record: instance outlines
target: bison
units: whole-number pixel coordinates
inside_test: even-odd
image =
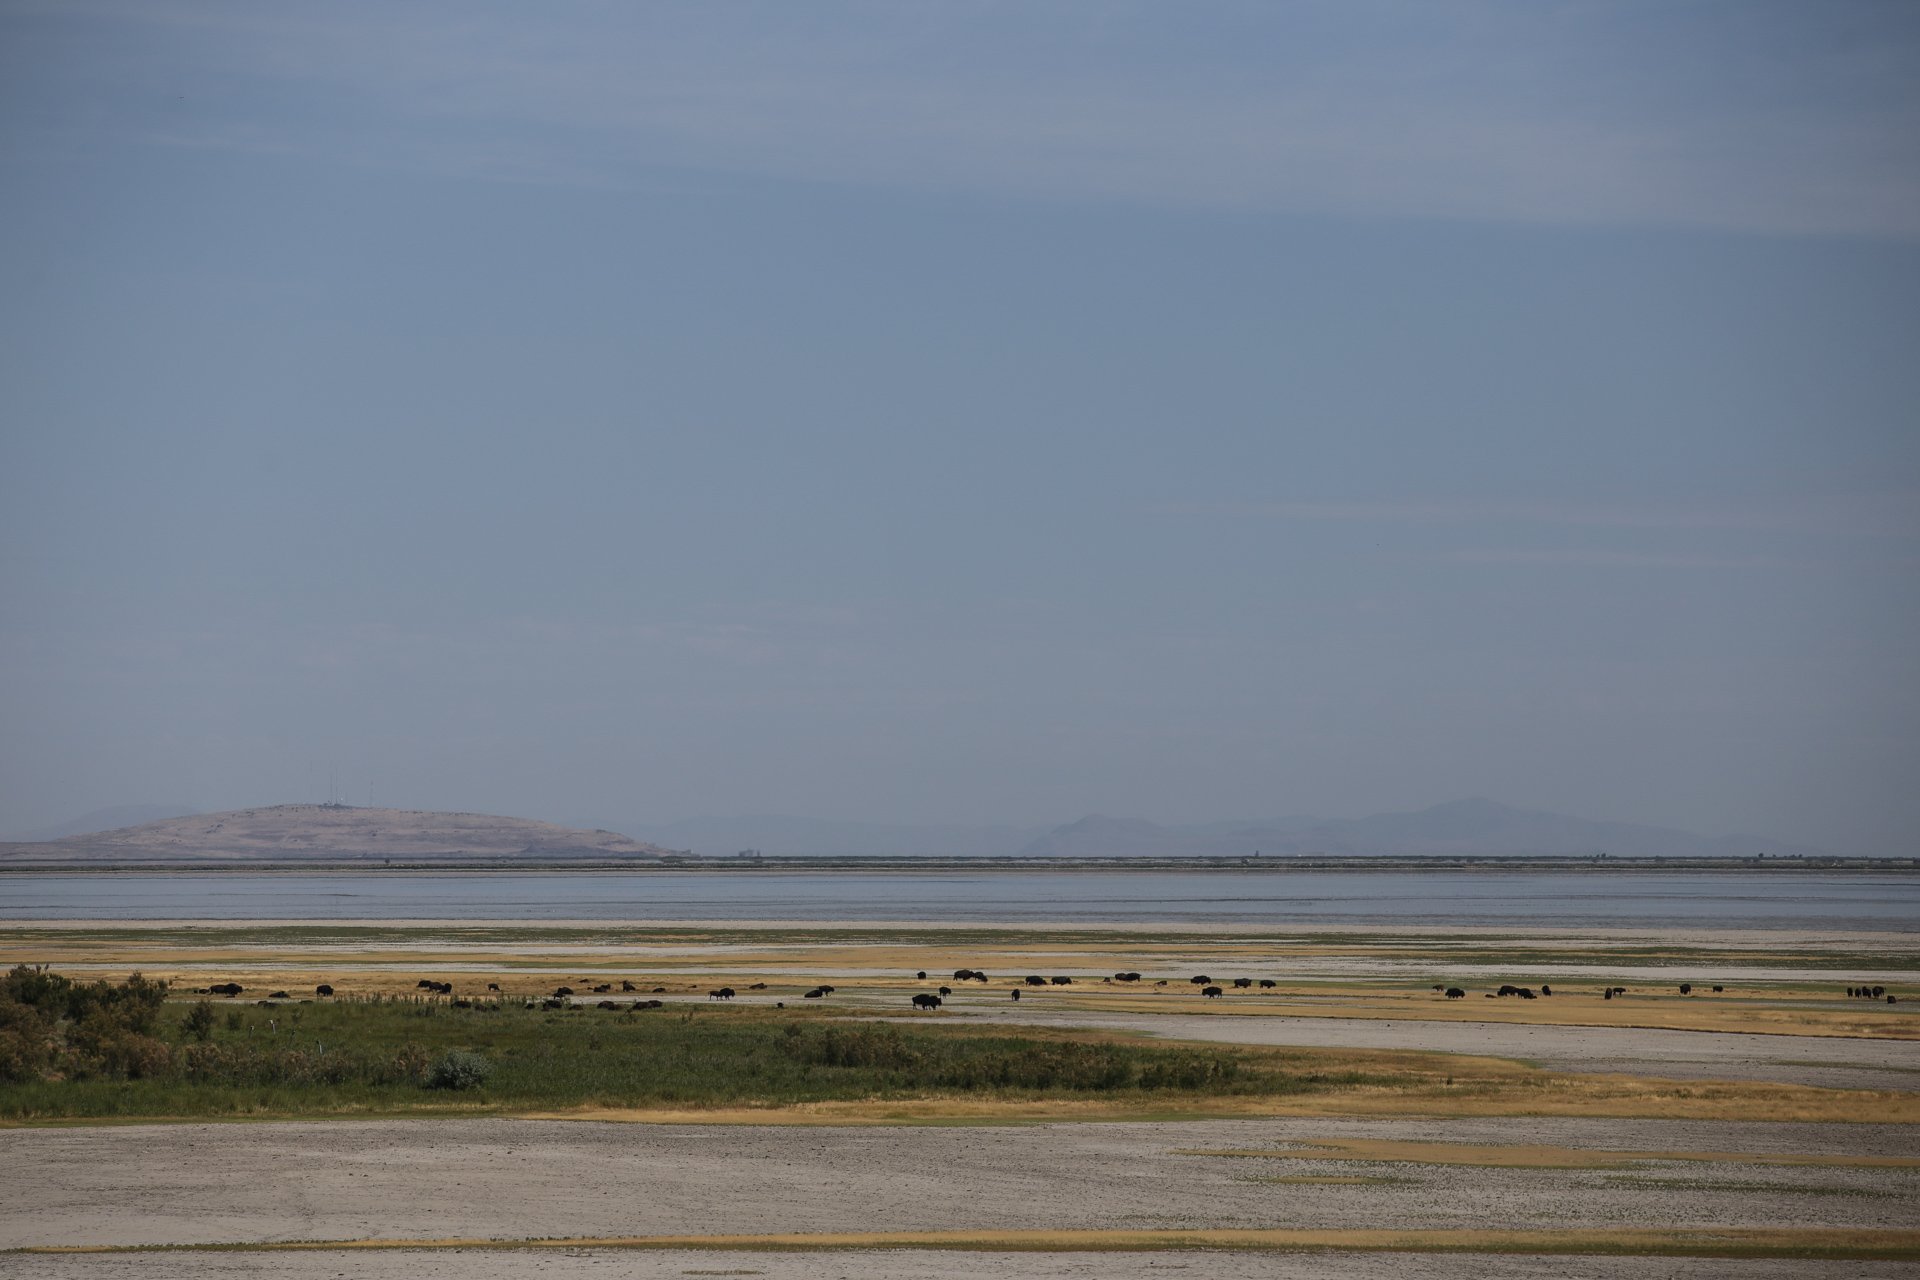
[[[574,993],[572,988],[567,986],[561,986],[556,989],[554,995],[558,997],[571,997]]]
[[[320,984],[314,989],[317,996],[330,997],[334,994],[334,990],[332,986],[327,984]]]
[[[1450,987],[1445,989],[1445,996],[1449,999],[1464,998],[1465,993],[1463,989],[1456,987]]]
[[[916,971],[916,980],[926,980],[927,976],[928,976],[927,971]],[[956,977],[960,976],[957,972]]]
[[[211,986],[208,990],[210,994],[219,994],[231,997],[242,993],[244,989],[240,984],[230,982]]]
[[[1203,975],[1197,975],[1189,979],[1190,984],[1198,986],[1203,986],[1209,984],[1213,981],[1210,976],[1202,974]]]
[[[1497,990],[1496,995],[1501,997],[1517,995],[1520,989],[1514,985],[1508,984],[1503,984]]]
[[[1551,996],[1552,994],[1551,987],[1547,985],[1543,984],[1541,991],[1542,996]]]
[[[1056,976],[1051,979],[1051,984],[1057,986],[1071,985],[1073,980],[1069,977],[1061,976]]]
[[[636,992],[638,989],[634,983],[628,980],[623,980],[621,984],[621,989],[623,993],[627,993]]]
[[[487,986],[487,990],[497,992],[501,990],[499,984],[495,983],[489,983]]]
[[[1874,998],[1880,998],[1886,994],[1884,986],[1875,986],[1871,988],[1871,993]]]
[[[942,999],[938,996],[925,993],[919,993],[911,996],[911,1002],[915,1008],[930,1010],[942,1006]]]
[[[1238,989],[1246,989],[1251,988],[1253,984],[1253,980],[1249,978],[1237,978],[1233,980],[1233,986]]]
[[[751,990],[765,990],[768,984],[764,983],[759,983],[751,984],[748,989]]]
[[[734,989],[730,987],[724,987],[716,989],[710,990],[708,994],[710,999],[718,999],[729,1000],[735,997],[736,993]]]
[[[610,983],[597,985],[592,988],[593,993],[602,994],[610,992],[612,988]]]
[[[817,999],[822,998],[825,993],[822,990],[816,989],[803,993],[803,999]]]
[[[1014,1001],[1018,1001],[1021,997],[1021,991],[1018,987],[1011,990],[1011,997]]]
[[[604,1010],[618,1010],[623,1007],[620,1003],[610,1000],[604,1000],[597,1004],[598,1008]]]
[[[1261,989],[1271,989],[1276,987],[1277,983],[1273,980],[1268,980],[1262,979],[1258,984]]]
[[[1046,979],[1038,975],[1029,975],[1023,980],[1027,986],[1039,987],[1047,985]]]
[[[1216,985],[1210,985],[1202,988],[1201,993],[1204,997],[1213,998],[1220,997],[1224,994],[1222,988]]]
[[[1683,983],[1678,988],[1680,994],[1684,996],[1690,995],[1692,990],[1691,984]]]
[[[945,997],[951,995],[951,988],[944,986],[938,988],[938,996]]]

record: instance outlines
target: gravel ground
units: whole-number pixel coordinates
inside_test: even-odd
[[[483,1119],[56,1128],[0,1131],[0,1247],[382,1238],[491,1238],[956,1229],[1138,1229],[1231,1227],[1528,1229],[1695,1226],[1906,1227],[1920,1219],[1920,1170],[1657,1162],[1632,1171],[1541,1170],[1182,1155],[1176,1149],[1245,1149],[1293,1139],[1363,1137],[1478,1143],[1542,1143],[1584,1148],[1919,1155],[1909,1126],[1591,1120],[1263,1120],[897,1128],[703,1126]],[[1388,1179],[1365,1185],[1275,1183],[1264,1179],[1361,1176]]]
[[[985,1008],[960,1006],[963,1016],[1018,1025],[1095,1026],[1144,1032],[1166,1038],[1264,1045],[1427,1050],[1523,1059],[1552,1071],[1627,1074],[1666,1078],[1762,1081],[1823,1087],[1910,1091],[1920,1087],[1920,1044],[1909,1041],[1626,1028],[1382,1020],[1311,1017],[1151,1014],[1140,1015],[1017,1008],[1009,1003]]]
[[[377,1253],[227,1254],[13,1256],[4,1260],[11,1280],[315,1280],[519,1280],[529,1276],[607,1280],[630,1277],[651,1280],[706,1275],[764,1276],[768,1280],[1007,1280],[1011,1277],[1060,1277],[1066,1280],[1899,1280],[1920,1275],[1920,1263],[1785,1260],[1321,1253],[1306,1255],[1206,1253],[1099,1254],[873,1251],[809,1255],[667,1251],[571,1250],[563,1253],[398,1251]]]

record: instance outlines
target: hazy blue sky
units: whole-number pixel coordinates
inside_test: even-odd
[[[221,808],[310,798],[336,766],[357,801],[513,813],[592,825],[762,811],[890,821],[1049,823],[1098,811],[1170,821],[1411,808],[1476,793],[1528,807],[1905,854],[1920,831],[1920,440],[1920,10],[1908,3],[850,3],[294,4],[0,3],[0,592],[0,831],[142,800]]]

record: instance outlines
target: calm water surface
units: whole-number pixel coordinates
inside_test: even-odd
[[[1537,873],[1452,873],[1135,874],[520,874],[149,874],[102,876],[0,875],[0,919],[481,919],[979,921],[1049,921],[1280,926],[1304,924],[1541,925],[1920,931],[1920,875]]]

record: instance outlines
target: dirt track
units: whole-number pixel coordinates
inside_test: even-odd
[[[810,1255],[578,1249],[548,1253],[401,1251],[386,1253],[65,1255],[13,1256],[4,1260],[11,1280],[297,1280],[332,1280],[345,1274],[360,1280],[522,1280],[530,1276],[559,1280],[670,1280],[685,1276],[764,1276],[768,1280],[1006,1280],[1010,1277],[1057,1277],[1061,1280],[1903,1280],[1920,1274],[1920,1263],[1632,1257],[1617,1258],[1323,1253],[1291,1255],[1190,1252],[1146,1254],[976,1253],[870,1251]]]

